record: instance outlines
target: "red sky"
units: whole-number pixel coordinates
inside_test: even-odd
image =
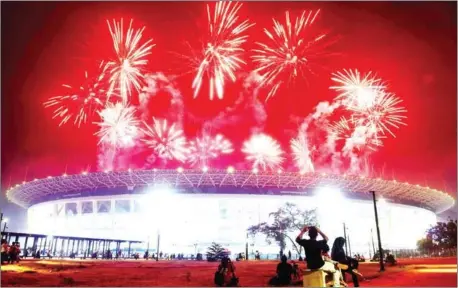
[[[304,9],[321,8],[320,27],[326,28],[334,39],[339,39],[331,48],[335,55],[322,60],[323,68],[310,78],[308,86],[301,84],[283,90],[273,99],[266,104],[267,118],[264,131],[276,138],[285,148],[290,138],[283,131],[295,126],[290,122],[290,115],[307,116],[320,101],[330,100],[335,96],[328,88],[330,84],[329,73],[346,68],[357,68],[362,71],[372,70],[389,82],[390,89],[403,99],[408,112],[407,126],[396,131],[397,138],[387,139],[381,149],[371,159],[376,171],[385,167],[385,177],[431,186],[456,195],[456,106],[456,31],[456,2],[342,2],[338,3],[316,2],[255,2],[244,4],[241,10],[242,17],[247,17],[257,24],[249,31],[250,39],[246,49],[253,48],[253,41],[264,41],[263,27],[272,27],[271,17],[283,20],[286,9],[296,14]],[[152,37],[157,45],[153,50],[148,67],[150,71],[161,71],[168,75],[177,74],[190,69],[171,52],[188,53],[186,41],[198,48],[199,41],[205,34],[206,16],[204,3],[163,2],[112,3],[66,2],[56,3],[2,2],[2,188],[24,180],[62,174],[66,166],[68,173],[78,173],[90,166],[93,172],[97,169],[97,139],[92,135],[96,130],[92,125],[79,129],[70,125],[59,128],[57,121],[51,119],[52,111],[41,106],[43,101],[62,92],[61,83],[79,83],[85,70],[94,71],[97,61],[113,54],[105,19],[134,18],[136,25],[146,24],[145,37]],[[204,92],[196,100],[192,99],[191,76],[184,76],[177,80],[188,113],[204,119],[210,119],[235,101],[242,81],[227,86],[225,99],[210,102]],[[232,125],[220,128],[238,147],[250,134],[250,125],[255,125],[250,111],[240,111],[240,120],[245,124],[236,129]],[[199,130],[201,124],[190,121],[188,116],[184,123],[186,136],[194,136]],[[152,111],[160,111],[164,101],[159,100]],[[243,162],[241,155],[233,161]],[[266,95],[261,90],[261,99]],[[249,63],[245,70],[253,66]]]

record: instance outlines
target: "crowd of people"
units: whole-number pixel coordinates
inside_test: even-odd
[[[3,265],[7,263],[10,264],[15,263],[19,263],[20,258],[19,255],[21,250],[20,247],[20,243],[18,242],[13,242],[10,246],[8,243],[5,239],[1,239],[1,265]]]

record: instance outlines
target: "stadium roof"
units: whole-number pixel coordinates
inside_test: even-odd
[[[225,188],[229,187],[252,188],[262,191],[274,190],[279,191],[305,191],[326,186],[337,187],[354,197],[367,196],[369,191],[375,191],[379,195],[393,202],[412,205],[429,209],[437,213],[443,212],[453,206],[455,200],[447,193],[426,187],[399,182],[395,180],[389,181],[378,178],[368,178],[363,176],[349,175],[340,175],[320,173],[266,172],[254,170],[250,171],[245,170],[237,171],[232,168],[225,170],[186,170],[179,168],[175,170],[135,170],[109,172],[84,173],[76,175],[64,175],[56,177],[49,177],[19,184],[7,191],[7,196],[10,201],[25,208],[35,204],[48,201],[52,198],[59,199],[61,195],[90,190],[95,191],[99,189],[116,188],[123,188],[127,190],[134,190],[134,188],[158,185],[167,185],[178,188]]]

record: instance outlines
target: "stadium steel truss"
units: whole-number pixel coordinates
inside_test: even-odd
[[[163,170],[159,169],[147,170],[135,170],[109,172],[84,173],[76,175],[66,175],[55,177],[49,177],[19,184],[7,191],[7,196],[10,201],[25,208],[37,203],[46,202],[50,196],[88,190],[96,191],[103,188],[116,188],[130,190],[140,187],[160,185],[165,185],[176,188],[222,188],[226,187],[243,188],[254,188],[264,192],[273,189],[281,192],[296,191],[296,195],[300,192],[322,187],[336,187],[356,198],[364,195],[368,198],[369,191],[373,191],[390,201],[398,203],[407,203],[439,213],[448,209],[454,205],[454,199],[446,193],[427,187],[398,182],[395,180],[389,181],[378,178],[370,178],[352,175],[340,175],[320,173],[268,172],[254,171],[235,171],[232,167],[225,170],[186,170],[179,168],[175,170]]]

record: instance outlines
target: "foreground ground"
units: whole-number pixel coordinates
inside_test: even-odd
[[[17,265],[2,265],[1,286],[90,286],[94,287],[111,286],[213,286],[213,274],[218,264],[205,262],[177,261],[126,260],[118,261],[86,260],[25,260]],[[388,267],[384,273],[379,273],[377,263],[363,263],[359,269],[367,279],[361,282],[361,286],[371,286],[375,287],[386,286],[426,286],[457,287],[457,258],[438,258],[436,259],[413,259],[399,260],[400,265],[393,267]],[[241,286],[265,286],[275,270],[276,262],[270,261],[248,261],[244,262],[236,262],[236,267]]]

